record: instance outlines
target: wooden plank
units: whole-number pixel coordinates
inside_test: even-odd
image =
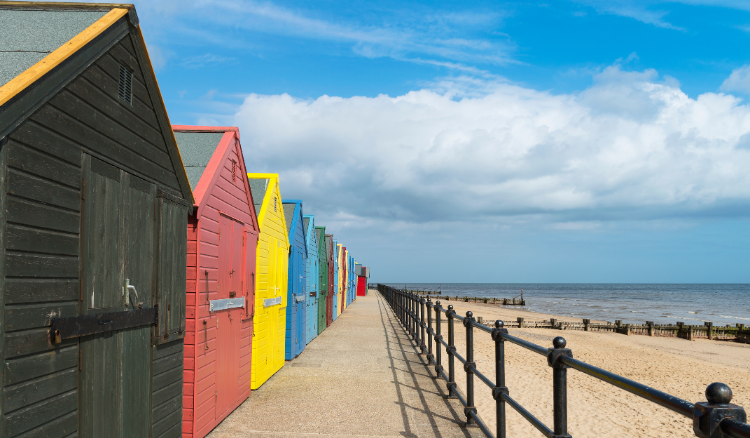
[[[121,164],[124,168],[148,179],[154,180],[168,187],[179,190],[179,186],[175,174],[147,160],[143,157],[124,147],[76,120],[55,107],[48,104],[39,109],[32,117],[33,120],[63,135],[73,138],[84,148],[116,162]]]
[[[136,114],[136,108],[119,99],[117,84],[103,71],[95,69],[89,69],[86,74],[74,81],[68,86],[68,90],[101,112],[114,122],[122,125],[145,141],[152,147],[168,159],[164,143],[159,131]],[[143,117],[149,117],[148,113]]]
[[[7,227],[7,249],[50,254],[65,255],[79,255],[80,243],[78,235],[64,234],[59,232],[43,230],[9,224]]]
[[[72,391],[50,398],[42,402],[29,407],[18,410],[6,416],[6,433],[10,436],[14,436],[26,431],[31,430],[48,422],[76,410],[77,406],[78,396],[77,391]]]
[[[49,374],[61,371],[69,368],[78,366],[79,359],[77,346],[60,349],[31,356],[6,361],[6,369],[4,383],[5,386],[12,385]]]
[[[16,253],[8,252],[6,255],[6,276],[48,278],[74,278],[78,277],[79,261],[77,257],[72,257],[41,255],[25,253]]]
[[[40,426],[17,437],[18,438],[77,438],[78,420],[77,411],[73,411],[61,417]]]
[[[78,371],[76,367],[56,373],[47,375],[40,378],[6,388],[4,396],[4,412],[7,414],[13,411],[33,404],[69,391],[77,389],[78,385]]]
[[[154,437],[159,437],[175,425],[182,425],[182,410],[178,409],[165,417],[159,421],[154,423],[152,433]]]
[[[158,436],[154,436],[154,438],[178,438],[182,436],[182,425],[183,424],[179,423],[173,426],[162,434]]]
[[[171,384],[166,387],[154,392],[152,398],[152,406],[158,406],[170,399],[176,396],[181,394],[182,390],[182,381],[178,381]]]
[[[11,278],[6,280],[5,304],[17,304],[41,302],[51,302],[68,301],[77,299],[79,295],[79,281],[76,279],[44,279],[22,278]]]
[[[142,327],[138,329],[125,330],[121,333],[122,351],[119,358],[123,363],[123,370],[121,383],[122,399],[122,411],[121,434],[122,438],[131,437],[148,437],[151,424],[149,420],[151,406],[148,401],[152,392],[151,385],[151,327]]]
[[[99,59],[96,64],[83,73],[86,78],[99,85],[103,91],[108,92],[112,97],[119,98],[119,62],[113,58],[109,53]],[[132,85],[133,96],[132,109],[135,114],[143,121],[150,125],[159,133],[159,125],[154,112],[150,104],[150,100],[145,86],[136,80]]]
[[[154,391],[161,389],[183,378],[183,368],[179,366],[153,376],[153,387]]]
[[[153,373],[155,376],[159,374],[174,368],[182,366],[183,359],[183,355],[178,353],[161,359],[154,362],[153,367]]]
[[[51,205],[62,207],[74,211],[80,211],[80,191],[67,187],[54,182],[29,175],[13,169],[8,169],[8,193],[21,197]]]
[[[156,360],[166,357],[179,352],[183,352],[184,348],[182,341],[178,340],[177,341],[169,343],[162,344],[155,347],[156,351],[154,356]]]
[[[129,149],[140,156],[168,170],[172,171],[172,166],[167,154],[163,152],[136,135],[128,128],[120,124],[118,120],[109,117],[97,106],[90,104],[70,90],[64,90],[51,99],[50,103],[60,110],[111,140]],[[92,84],[79,79],[67,88],[72,88],[74,83],[80,83],[77,90],[87,86],[93,88]],[[88,96],[92,96],[93,90]]]
[[[11,134],[10,138],[19,142],[57,157],[67,162],[80,167],[81,158],[80,147],[78,144],[62,136],[40,124],[32,120],[28,120],[15,131]]]
[[[80,166],[71,164],[42,153],[12,140],[8,142],[8,165],[15,168],[40,177],[58,182],[74,188],[80,188],[81,179]]]
[[[51,303],[37,304],[5,305],[5,330],[8,332],[34,328],[49,327],[52,318],[60,318],[73,317],[79,315],[79,302],[74,302]]]
[[[133,71],[134,76],[139,82],[143,83],[145,82],[141,67],[136,57],[128,50],[123,47],[123,44],[130,43],[132,49],[132,42],[128,41],[128,38],[123,38],[119,43],[111,48],[110,53],[113,57],[127,66]]]
[[[10,196],[7,201],[7,222],[53,230],[74,233],[78,233],[80,229],[80,213],[64,210],[32,201]]]
[[[182,409],[182,395],[179,395],[158,406],[154,407],[152,415],[152,420],[155,424],[166,417],[168,415]]]
[[[72,339],[64,340],[59,344],[52,345],[49,338],[49,330],[42,328],[10,333],[5,334],[5,357],[7,359],[28,354],[52,350],[60,350],[71,345],[77,344],[78,339]]]

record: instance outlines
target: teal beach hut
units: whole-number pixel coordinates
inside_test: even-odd
[[[305,323],[306,305],[306,296],[305,292],[307,247],[302,210],[302,201],[296,200],[283,200],[282,205],[290,243],[286,316],[285,359],[292,360],[302,352],[306,344],[305,339],[306,327]]]
[[[305,339],[308,345],[318,334],[318,320],[319,270],[320,268],[319,263],[317,233],[315,232],[314,215],[305,215],[303,218],[303,226],[305,231],[307,251],[306,266],[306,297],[305,330],[306,334]]]

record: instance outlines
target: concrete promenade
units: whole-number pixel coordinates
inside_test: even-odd
[[[327,329],[307,346],[300,356],[287,364],[222,422],[208,437],[213,438],[266,437],[473,437],[483,436],[477,427],[465,428],[459,424],[463,418],[463,408],[459,401],[445,399],[446,392],[444,381],[433,379],[434,373],[425,367],[426,359],[417,354],[417,350],[378,293],[371,290],[367,297],[360,297]]]

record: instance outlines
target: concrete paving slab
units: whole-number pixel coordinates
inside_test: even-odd
[[[462,428],[463,406],[456,400],[445,399],[447,392],[444,381],[434,379],[434,372],[426,367],[426,358],[420,355],[378,292],[370,291],[367,297],[358,297],[333,324],[307,346],[299,357],[289,362],[221,423],[208,437],[212,438],[279,437],[418,437],[464,438],[485,436],[476,427]]]

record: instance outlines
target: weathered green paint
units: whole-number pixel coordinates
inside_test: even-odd
[[[328,291],[328,245],[325,238],[325,227],[316,227],[315,230],[317,234],[319,248],[318,252],[319,256],[319,280],[318,333],[319,334],[323,332],[327,326],[326,321],[326,302]]]

